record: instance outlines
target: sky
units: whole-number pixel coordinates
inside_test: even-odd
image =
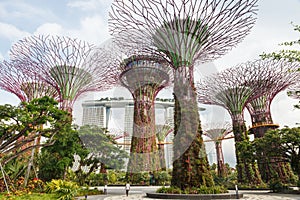
[[[34,34],[42,34],[65,35],[83,40],[96,45],[101,45],[110,38],[108,27],[108,14],[112,0],[0,0],[0,60],[8,59],[8,53],[12,44],[22,38]],[[287,41],[299,39],[299,33],[294,31],[291,22],[295,24],[300,24],[300,0],[258,0],[258,10],[257,21],[248,36],[240,43],[224,56],[212,62],[198,66],[195,72],[196,82],[199,77],[225,69],[236,65],[240,63],[258,59],[261,52],[272,52],[281,48],[278,44]],[[292,108],[298,101],[287,97],[286,92],[282,92],[276,96],[271,105],[271,111],[274,122],[279,124],[282,127],[286,125],[291,127],[296,126],[296,123],[300,122],[300,111]],[[116,88],[107,92],[97,93],[91,93],[75,103],[74,115],[77,124],[81,124],[82,111],[81,102],[85,100],[97,99],[108,96],[114,96],[118,97],[123,96],[130,98],[130,93],[121,88]],[[228,113],[222,108],[215,106],[199,105],[206,108],[206,111],[200,112],[202,123],[230,121]],[[234,151],[233,146],[233,139],[223,141],[225,161],[233,165],[236,158],[232,155]],[[0,104],[8,103],[16,106],[19,102],[17,97],[0,89]],[[112,119],[111,126],[120,126],[120,115],[112,114]],[[158,97],[171,97],[172,89],[169,88],[159,93]],[[210,160],[214,160],[214,147],[208,143],[207,148]],[[245,115],[247,126],[250,126],[250,117],[246,111]]]

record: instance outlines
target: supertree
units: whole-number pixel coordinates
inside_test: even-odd
[[[173,132],[173,127],[168,123],[166,123],[162,125],[156,125],[156,132],[158,143],[159,158],[161,167],[162,170],[166,170],[166,166],[165,151],[165,145],[166,143],[164,142],[166,138],[169,134]]]
[[[268,84],[261,88],[254,84],[255,80],[260,78],[253,73],[252,62],[248,62],[239,65],[235,67],[229,68],[223,71],[208,77],[197,85],[198,101],[201,103],[222,106],[228,111],[232,119],[232,124],[235,141],[235,147],[238,177],[238,182],[245,184],[260,184],[262,181],[255,162],[250,155],[254,152],[253,151],[248,144],[249,140],[245,123],[243,111],[247,103],[256,98],[264,91],[268,89]],[[254,85],[250,87],[250,82]]]
[[[74,102],[84,93],[95,91],[101,91],[109,89],[115,84],[117,79],[115,76],[114,68],[107,67],[114,61],[107,59],[105,51],[83,41],[64,36],[40,36],[30,36],[20,40],[11,47],[10,54],[11,59],[20,62],[28,62],[33,64],[28,66],[27,70],[35,73],[45,82],[55,88],[59,95],[59,100],[61,108],[72,114],[73,106]]]
[[[224,54],[244,38],[249,32],[255,22],[256,6],[257,0],[233,0],[229,1],[213,0],[208,1],[184,0],[179,1],[171,0],[115,0],[112,5],[109,22],[110,30],[116,41],[124,49],[129,49],[129,51],[135,51],[142,43],[143,51],[155,52],[165,58],[174,69],[175,123],[174,133],[175,137],[174,142],[174,156],[172,186],[176,186],[182,189],[190,187],[197,187],[201,185],[214,185],[210,174],[206,155],[200,154],[203,144],[201,133],[201,128],[195,91],[193,69],[196,61],[204,62],[219,57]]]
[[[272,119],[270,106],[275,96],[279,93],[284,90],[288,87],[297,83],[299,79],[299,75],[297,70],[299,66],[299,63],[294,63],[282,60],[265,59],[267,60],[258,60],[254,62],[251,68],[254,74],[260,78],[250,83],[264,88],[268,84],[268,90],[264,90],[266,91],[258,97],[250,101],[246,106],[251,116],[252,126],[249,130],[249,132],[254,134],[255,138],[259,138],[264,137],[267,130],[279,128],[279,124],[274,124]],[[256,154],[258,157],[258,164],[260,172],[262,177],[265,182],[269,182],[272,178],[274,174],[273,173],[277,174],[282,182],[288,182],[291,175],[291,171],[289,166],[285,163],[278,162],[276,158],[268,158],[266,157],[263,149],[257,149]]]
[[[160,58],[154,56],[140,55],[132,56],[124,60],[121,65],[120,72],[120,83],[131,92],[134,100],[134,114],[133,133],[131,143],[130,155],[127,174],[130,176],[137,172],[144,171],[156,171],[160,169],[159,155],[156,142],[155,121],[155,116],[154,101],[159,91],[171,83],[172,77],[171,79],[172,73],[171,68],[167,67],[168,63]]]
[[[300,63],[294,63],[282,60],[266,59],[268,60],[258,60],[252,64],[256,65],[255,70],[252,71],[261,79],[256,80],[253,84],[260,85],[263,87],[267,84],[268,86],[268,90],[265,90],[264,94],[261,95],[257,98],[250,101],[246,106],[251,116],[252,126],[250,130],[251,133],[254,133],[255,137],[258,138],[263,137],[266,131],[270,129],[278,128],[278,125],[273,123],[270,108],[272,102],[275,96],[289,87],[295,85],[298,81],[299,75],[297,71]]]
[[[18,97],[21,102],[29,102],[36,98],[40,98],[44,96],[48,96],[50,97],[57,98],[58,94],[54,88],[50,85],[40,79],[40,77],[36,74],[25,70],[27,67],[32,65],[32,63],[25,62],[9,61],[4,61],[0,63],[0,88],[6,91],[14,94]]]
[[[226,169],[222,147],[222,142],[225,138],[227,136],[232,132],[232,127],[230,123],[212,123],[208,124],[204,124],[203,127],[203,135],[207,136],[208,137],[214,142],[216,151],[217,160],[217,164],[218,176],[221,177],[225,177],[227,173]]]

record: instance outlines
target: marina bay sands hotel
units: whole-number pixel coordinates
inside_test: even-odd
[[[82,102],[83,112],[82,125],[96,125],[104,128],[108,128],[109,122],[111,118],[111,112],[114,108],[123,109],[125,110],[124,121],[124,129],[123,131],[124,135],[119,139],[123,140],[122,143],[124,148],[128,153],[130,150],[130,144],[133,131],[134,103],[132,99],[124,99],[123,97],[111,98],[102,98],[99,100],[90,100]],[[163,111],[164,120],[164,124],[167,124],[173,127],[174,123],[174,99],[163,99],[157,98],[155,102],[155,107],[156,111],[158,110]],[[173,149],[172,141],[174,137],[173,131],[166,137],[165,142],[165,151],[166,167],[171,169],[172,165]]]

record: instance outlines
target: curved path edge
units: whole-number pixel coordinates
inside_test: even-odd
[[[165,199],[196,199],[200,200],[211,199],[237,199],[237,195],[235,194],[230,193],[218,194],[176,194],[158,193],[146,193],[146,195],[148,198]],[[243,196],[243,194],[238,194],[238,198],[242,198]]]

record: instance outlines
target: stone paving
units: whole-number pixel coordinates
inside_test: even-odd
[[[242,193],[245,195],[240,199],[251,200],[300,200],[300,195],[286,194],[276,194],[264,192],[257,192],[253,193],[249,192],[250,193]],[[127,198],[125,195],[119,196],[113,196],[105,198],[105,200],[144,200],[148,199],[149,200],[162,200],[160,199],[151,199],[146,197],[145,194],[136,194],[132,195],[129,195]]]

